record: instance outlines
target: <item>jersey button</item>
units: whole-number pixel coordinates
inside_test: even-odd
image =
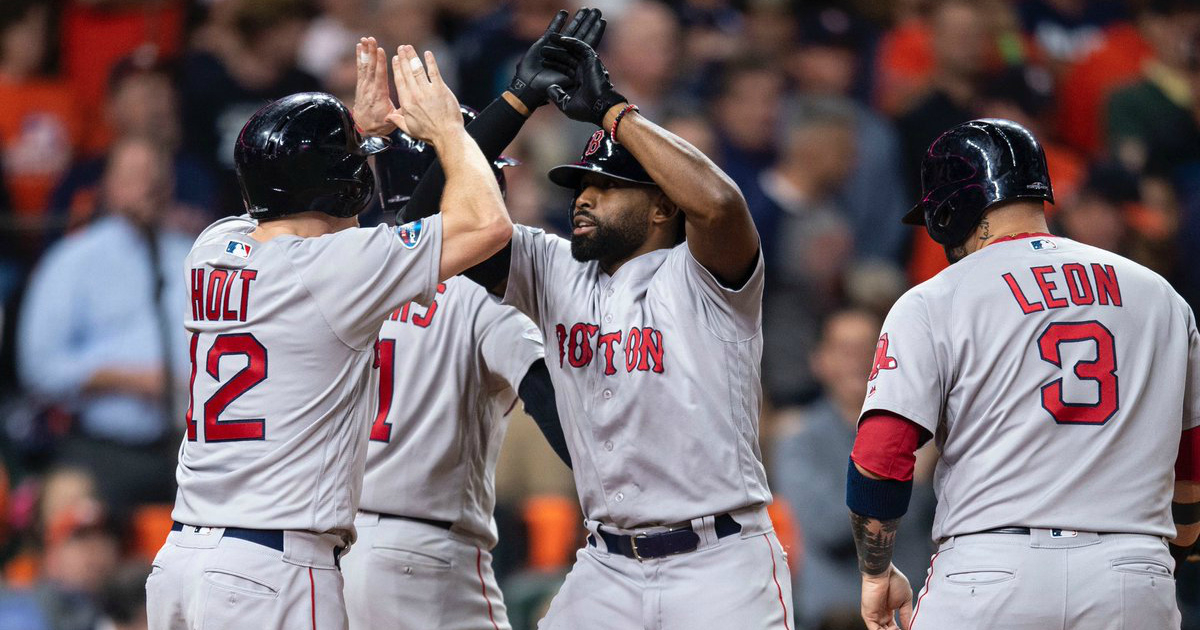
[[[608,289],[607,290],[607,294],[608,296],[612,296],[614,293],[614,289],[610,288]]]
[[[614,447],[613,442],[611,441],[605,441],[604,446],[604,448],[608,451],[612,451]]]
[[[613,392],[609,389],[605,389],[602,393],[603,398],[607,399],[611,399],[613,395]]]
[[[610,314],[606,314],[604,318],[604,322],[607,323],[611,323],[614,317]]]
[[[614,498],[616,502],[622,502],[624,498],[624,496],[623,492],[617,492]]]

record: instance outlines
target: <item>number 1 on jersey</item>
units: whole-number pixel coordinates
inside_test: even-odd
[[[1058,322],[1050,324],[1037,339],[1041,359],[1062,369],[1061,344],[1091,341],[1096,346],[1096,359],[1089,361],[1078,361],[1071,370],[1078,379],[1097,382],[1099,399],[1094,403],[1068,403],[1063,396],[1063,378],[1055,379],[1041,388],[1041,403],[1058,424],[1075,424],[1104,425],[1119,409],[1117,369],[1114,337],[1110,331],[1097,321],[1079,322]]]
[[[392,403],[394,390],[395,354],[396,339],[380,339],[376,345],[375,365],[380,369],[379,382],[380,388],[377,415],[371,429],[370,440],[374,441],[389,442],[392,426],[387,421]]]

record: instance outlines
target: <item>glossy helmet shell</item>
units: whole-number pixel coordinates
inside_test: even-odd
[[[379,178],[381,203],[384,211],[398,213],[402,210],[409,200],[423,176],[436,159],[436,154],[431,146],[398,130],[390,134],[391,143],[389,148],[376,156],[375,165]],[[506,180],[502,170],[507,166],[519,165],[519,161],[502,156],[492,163],[492,168],[502,195],[506,195]],[[464,105],[459,106],[466,124],[472,122],[478,115],[475,110]]]
[[[239,134],[234,153],[236,170],[247,212],[256,219],[269,219],[310,211],[316,211],[342,218],[355,216],[365,208],[374,190],[374,179],[366,157],[387,148],[387,141],[376,138],[363,139],[356,130],[349,109],[330,94],[311,92],[290,95],[268,104],[253,115]]]
[[[646,171],[629,151],[614,140],[603,130],[597,130],[589,139],[582,155],[576,162],[554,167],[548,173],[548,177],[554,184],[573,190],[578,190],[583,175],[587,173],[595,173],[619,180],[639,184],[656,185]]]
[[[978,119],[961,124],[940,135],[929,147],[921,162],[922,199],[903,217],[903,223],[925,226],[931,238],[944,246],[954,247],[962,244],[979,223],[987,209],[1001,202],[1016,199],[1036,199],[1054,202],[1044,150],[1030,131],[1017,123],[1001,119]]]

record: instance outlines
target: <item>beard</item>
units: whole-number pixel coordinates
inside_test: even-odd
[[[571,236],[571,252],[574,259],[580,262],[596,260],[603,265],[627,259],[646,242],[649,230],[649,224],[634,213],[630,213],[618,219],[608,222],[601,222],[593,215],[585,211],[579,213],[595,221],[595,227],[589,234]]]
[[[967,253],[964,245],[959,245],[954,247],[943,245],[946,257],[950,264],[954,264],[966,257]]]

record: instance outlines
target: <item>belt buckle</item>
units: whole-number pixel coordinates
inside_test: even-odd
[[[637,540],[640,538],[646,538],[648,534],[642,533],[635,534],[630,537],[630,542],[633,555],[637,561],[642,562],[645,560],[639,553],[637,545]]]

